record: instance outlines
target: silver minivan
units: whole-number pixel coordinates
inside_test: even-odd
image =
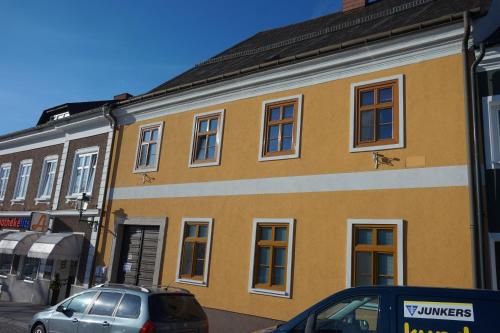
[[[193,295],[186,290],[174,288],[149,288],[112,284],[108,284],[95,287],[74,295],[58,304],[34,315],[29,327],[31,333],[118,333],[160,333],[164,332],[201,333],[208,333],[208,319],[202,308]]]

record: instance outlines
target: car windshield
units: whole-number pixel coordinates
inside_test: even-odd
[[[152,295],[149,300],[150,315],[153,322],[181,322],[203,321],[206,317],[201,307],[194,297],[190,295],[157,294],[159,295]]]

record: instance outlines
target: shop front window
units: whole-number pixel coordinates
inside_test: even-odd
[[[9,254],[0,254],[0,275],[4,275],[10,274],[13,261],[13,255]]]
[[[22,276],[24,280],[28,280],[32,281],[36,279],[37,277],[38,271],[40,264],[40,259],[36,258],[26,257],[24,261],[22,273]]]
[[[50,259],[48,261],[47,259],[43,270],[43,279],[47,279],[47,280],[51,279],[52,272],[53,268],[53,265],[54,261]]]

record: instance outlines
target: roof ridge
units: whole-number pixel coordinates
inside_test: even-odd
[[[318,37],[327,34],[369,22],[374,20],[392,15],[435,1],[436,0],[413,0],[413,1],[387,9],[359,18],[328,27],[321,30],[297,36],[283,41],[277,42],[256,48],[224,55],[206,60],[195,65],[195,67],[198,67],[209,64],[216,63],[244,56],[252,55],[266,51],[292,45],[298,42]],[[279,27],[274,30],[280,29]]]

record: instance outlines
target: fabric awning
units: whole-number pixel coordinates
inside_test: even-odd
[[[8,254],[23,255],[27,255],[28,251],[32,245],[42,234],[37,232],[12,232],[7,235],[2,239],[0,241],[0,253]]]
[[[39,238],[30,248],[27,255],[28,257],[44,259],[63,260],[76,260],[80,257],[83,240],[83,235],[71,233],[52,233],[50,234],[46,234]]]
[[[12,230],[0,230],[0,240],[1,240],[7,236],[9,234],[13,232]]]

